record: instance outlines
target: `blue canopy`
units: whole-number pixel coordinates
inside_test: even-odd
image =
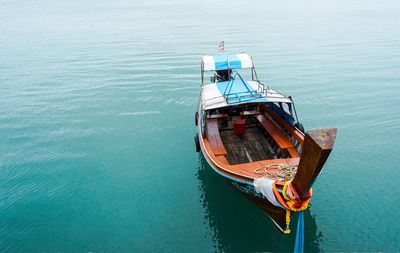
[[[253,66],[252,60],[250,56],[248,54],[244,53],[239,53],[241,54],[224,54],[208,55],[204,55],[202,58],[203,70],[205,71],[220,70],[233,69],[252,68]]]

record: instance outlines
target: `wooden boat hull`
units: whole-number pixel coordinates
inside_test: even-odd
[[[285,210],[279,207],[275,206],[264,197],[261,193],[257,193],[253,185],[251,178],[244,177],[231,173],[215,161],[208,152],[205,146],[204,140],[202,136],[201,129],[201,123],[199,119],[198,124],[198,129],[199,142],[202,154],[209,165],[214,171],[225,178],[231,185],[248,199],[265,211],[265,212],[280,232],[283,232],[285,225]]]

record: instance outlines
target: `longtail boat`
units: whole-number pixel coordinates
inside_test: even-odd
[[[290,233],[290,218],[296,212],[300,212],[298,223],[298,228],[302,226],[303,218],[302,213],[308,206],[312,193],[312,186],[322,169],[332,149],[336,136],[336,128],[306,131],[298,119],[293,99],[289,96],[285,96],[260,81],[257,75],[251,56],[245,53],[233,54],[220,53],[215,55],[202,55],[201,60],[201,89],[198,110],[195,114],[195,123],[197,127],[197,133],[194,138],[197,153],[201,151],[206,160],[213,170],[226,179],[239,191],[262,208],[280,231],[286,234]]]

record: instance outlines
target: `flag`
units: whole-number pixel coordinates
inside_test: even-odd
[[[224,51],[224,41],[221,41],[219,44],[219,49],[220,51]]]

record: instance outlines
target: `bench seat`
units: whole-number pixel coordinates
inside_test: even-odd
[[[293,158],[300,157],[300,155],[296,149],[297,148],[291,147],[293,148],[287,148],[287,150],[290,156],[291,157]]]
[[[206,136],[211,148],[214,153],[215,156],[226,155],[227,155],[227,152],[222,142],[219,131],[218,124],[218,119],[207,119],[206,124]]]
[[[269,118],[264,115],[257,115],[256,117],[257,119],[267,131],[281,149],[293,148],[294,144],[289,140],[287,136],[278,129]]]
[[[292,135],[297,139],[295,140],[299,141],[302,145],[304,141],[304,135],[298,130],[292,126],[278,115],[277,113],[270,108],[265,106],[263,108],[266,110],[267,114],[271,116],[274,120],[288,131],[289,131],[291,135]]]

